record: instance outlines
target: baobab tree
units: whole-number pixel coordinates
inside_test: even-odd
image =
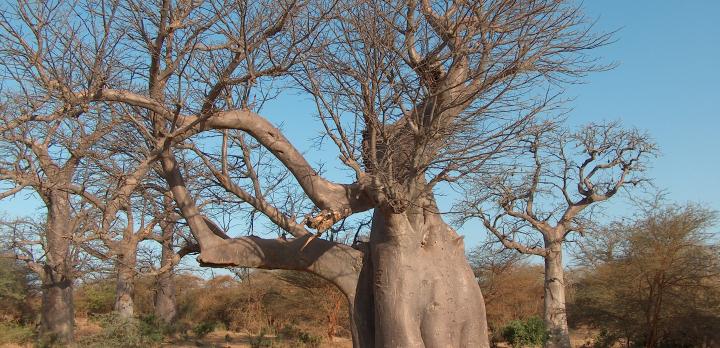
[[[72,297],[74,259],[72,250],[89,241],[85,236],[89,229],[98,230],[101,236],[106,235],[122,211],[128,211],[130,196],[155,161],[159,151],[134,149],[134,156],[140,159],[116,181],[110,195],[92,199],[85,189],[88,180],[94,180],[93,164],[113,166],[97,149],[120,134],[119,127],[131,123],[132,117],[124,118],[129,114],[105,104],[89,104],[76,90],[94,90],[110,79],[104,65],[111,61],[120,36],[110,34],[109,22],[103,22],[101,16],[91,16],[97,8],[95,3],[33,2],[19,1],[0,11],[0,54],[2,58],[0,70],[3,75],[2,96],[2,113],[0,117],[1,147],[4,160],[0,166],[0,179],[11,186],[0,198],[5,198],[26,189],[32,189],[47,207],[47,222],[43,232],[46,255],[41,279],[43,283],[43,301],[41,321],[42,340],[64,344],[72,341],[74,320]],[[100,222],[95,223],[83,217],[88,203],[101,208],[101,214],[87,213]],[[81,25],[94,34],[77,36]],[[109,10],[118,6],[114,3],[100,10]],[[74,16],[81,12],[88,13],[88,17]]]
[[[134,127],[117,127],[93,146],[84,162],[83,169],[65,189],[93,207],[98,218],[85,238],[95,243],[83,243],[84,249],[98,258],[114,262],[117,274],[114,309],[120,316],[129,318],[134,315],[134,296],[135,282],[138,265],[138,251],[140,243],[147,240],[156,240],[162,244],[164,240],[161,222],[169,219],[174,213],[163,204],[164,194],[167,189],[155,183],[157,177],[152,175],[157,160],[152,145],[144,146],[142,137],[134,133]],[[117,120],[124,118],[108,108],[105,112]],[[171,268],[172,264],[167,264],[165,268]]]
[[[0,119],[0,132],[2,136],[0,143],[0,180],[8,189],[0,193],[0,199],[31,192],[41,199],[46,209],[46,220],[42,230],[42,248],[45,253],[41,263],[31,258],[25,260],[38,266],[30,267],[39,274],[42,284],[41,332],[44,340],[66,342],[72,340],[74,316],[72,290],[77,261],[77,243],[89,225],[87,210],[67,190],[77,172],[82,170],[81,162],[91,145],[110,131],[113,122],[97,114],[77,118],[67,117],[80,110],[61,110],[65,107],[31,95],[21,95],[12,96],[4,95],[6,104]]]
[[[468,200],[460,206],[464,219],[478,218],[485,227],[504,247],[518,252],[542,257],[545,263],[544,308],[544,321],[551,335],[547,345],[551,347],[570,347],[565,298],[565,282],[563,264],[563,246],[573,232],[582,236],[586,232],[591,215],[592,207],[613,197],[622,189],[635,187],[649,180],[643,176],[648,161],[657,151],[649,137],[636,129],[624,130],[619,123],[589,124],[574,132],[567,131],[550,122],[534,126],[520,143],[520,156],[499,167],[498,175],[477,176],[475,190],[468,191]]]
[[[78,2],[33,8],[21,2],[38,20],[27,26],[55,28],[57,21],[48,19],[61,13],[67,23],[88,22],[98,25],[71,26],[69,35],[59,34],[72,47],[102,53],[74,61],[93,77],[81,85],[59,78],[66,75],[60,70],[46,81],[58,92],[69,96],[69,106],[99,106],[123,111],[125,124],[134,127],[148,145],[147,160],[158,158],[175,203],[200,247],[199,262],[214,267],[235,266],[312,271],[336,285],[347,298],[351,312],[353,340],[357,347],[488,347],[483,298],[466,259],[462,237],[445,223],[434,199],[439,183],[452,182],[462,186],[470,173],[482,173],[513,149],[540,112],[552,113],[560,101],[558,86],[599,67],[584,52],[607,42],[608,36],[592,34],[579,9],[569,2],[545,0],[528,3],[504,0],[482,2],[278,1],[118,1],[83,1],[83,11],[62,11]],[[276,126],[259,113],[266,98],[284,91],[279,85],[304,92],[315,100],[321,126],[353,180],[348,184],[337,183],[325,178]],[[218,186],[286,232],[290,238],[232,237],[206,213],[213,207],[202,205],[189,183],[188,161],[200,163]],[[265,152],[314,207],[302,218],[271,193],[273,184],[255,166],[260,152]],[[322,238],[322,234],[340,220],[372,210],[370,241],[352,246]],[[11,38],[21,46],[25,35]]]

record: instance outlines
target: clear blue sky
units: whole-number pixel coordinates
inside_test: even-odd
[[[634,126],[648,131],[660,146],[661,156],[656,160],[650,173],[658,187],[667,189],[671,200],[679,203],[690,201],[703,203],[716,210],[720,209],[720,133],[720,1],[634,1],[606,0],[585,2],[583,6],[588,16],[597,19],[596,29],[609,31],[620,29],[615,36],[616,42],[595,52],[609,62],[616,62],[620,65],[612,71],[594,74],[588,77],[585,84],[568,87],[568,93],[576,98],[571,105],[570,122],[577,124],[597,120],[622,120],[626,126]],[[311,120],[312,106],[308,101],[300,102],[295,97],[286,96],[271,104],[262,112],[277,123],[283,123],[289,137],[299,148],[306,149],[312,160],[327,160],[334,178],[342,177],[331,168],[338,163],[332,145],[324,145],[322,154],[310,149],[308,139],[318,134],[320,125]],[[42,209],[39,201],[22,202],[24,196],[18,195],[14,201],[0,202],[0,215],[35,215],[34,211]],[[467,234],[467,243],[470,247],[485,238],[485,232],[472,224],[460,232]]]
[[[583,5],[588,15],[598,20],[597,28],[605,30],[620,29],[616,36],[617,42],[597,51],[601,56],[620,64],[614,70],[589,76],[588,83],[569,90],[578,97],[573,103],[572,120],[582,122],[599,119],[621,119],[626,124],[647,130],[660,146],[661,154],[650,173],[659,187],[667,189],[670,199],[679,202],[694,201],[707,204],[715,209],[720,209],[720,137],[720,40],[720,1],[612,1],[587,1]]]

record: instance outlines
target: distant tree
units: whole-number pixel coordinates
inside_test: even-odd
[[[542,266],[529,264],[527,261],[528,255],[516,252],[512,253],[499,250],[488,243],[475,248],[469,253],[468,258],[477,278],[486,302],[486,310],[488,325],[494,339],[499,339],[502,333],[501,329],[510,322],[517,319],[527,319],[542,314],[543,304],[543,271]]]
[[[712,347],[720,344],[720,334],[717,329],[720,325],[720,247],[716,234],[711,229],[717,221],[717,213],[696,204],[656,206],[635,219],[613,223],[600,228],[590,235],[580,256],[581,260],[587,266],[577,281],[576,300],[573,306],[573,321],[579,324],[588,324],[604,331],[604,341],[609,345],[622,339],[631,345],[649,347]]]
[[[504,165],[498,166],[496,175],[480,174],[475,177],[476,185],[467,192],[467,201],[457,205],[465,219],[478,218],[490,233],[505,247],[518,252],[543,257],[545,265],[544,321],[551,334],[547,346],[570,347],[566,308],[565,280],[563,264],[563,246],[572,232],[584,235],[591,212],[590,207],[614,197],[621,189],[635,186],[647,180],[643,175],[648,160],[656,151],[655,146],[646,135],[636,130],[624,130],[618,123],[598,124],[589,124],[576,131],[567,131],[552,121],[534,126],[520,143],[516,157],[507,159]]]
[[[28,219],[16,219],[8,221],[2,221],[0,225],[0,235],[8,250],[4,255],[24,263],[29,270],[36,274],[41,285],[40,332],[40,341],[48,343],[54,343],[65,342],[71,339],[74,328],[74,314],[73,291],[74,282],[81,273],[87,264],[88,258],[81,250],[74,241],[80,236],[85,229],[86,215],[75,211],[62,224],[55,220],[63,210],[55,210],[53,218],[47,218],[42,222],[35,221]],[[55,234],[62,231],[64,234]],[[51,229],[53,225],[58,228]]]

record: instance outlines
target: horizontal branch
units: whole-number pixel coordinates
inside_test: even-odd
[[[221,267],[234,266],[267,269],[278,269],[311,272],[333,283],[350,298],[354,296],[358,278],[362,263],[362,252],[345,245],[322,239],[314,239],[308,243],[308,239],[313,237],[309,235],[305,237],[287,240],[281,239],[265,239],[253,236],[229,239],[225,240],[216,239],[215,243],[207,247],[202,247],[198,260],[202,266]]]

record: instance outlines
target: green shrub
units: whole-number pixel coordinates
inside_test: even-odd
[[[265,336],[266,335],[265,330],[261,330],[260,334],[258,336],[250,337],[249,342],[251,348],[270,348],[274,346],[273,341],[273,340]]]
[[[314,348],[319,347],[322,342],[323,338],[322,336],[316,335],[306,331],[304,331],[292,325],[286,325],[279,331],[279,335],[285,339],[298,343],[293,346],[301,346],[305,347]]]
[[[0,322],[0,345],[9,344],[22,344],[27,343],[32,341],[34,336],[34,331],[32,327],[26,326],[8,322]]]
[[[115,284],[107,280],[82,285],[76,295],[77,297],[76,302],[78,312],[84,312],[89,315],[103,314],[110,313],[113,309],[115,298]]]
[[[542,346],[547,341],[549,334],[545,327],[543,320],[537,317],[532,317],[525,320],[512,320],[507,326],[503,328],[502,333],[503,337],[514,347]]]
[[[206,322],[202,322],[193,328],[194,335],[198,338],[202,338],[206,336],[215,330],[216,323],[214,322],[204,321]]]
[[[77,342],[78,347],[106,347],[110,348],[117,347],[125,347],[129,348],[142,347],[152,347],[157,346],[162,342],[163,336],[159,326],[153,323],[153,319],[124,318],[113,312],[112,313],[100,314],[92,317],[92,320],[97,322],[103,328],[100,333],[82,339]]]
[[[612,347],[618,342],[618,338],[613,335],[606,329],[601,329],[600,333],[594,337],[593,343],[591,347],[594,348],[607,348]]]
[[[149,315],[145,315],[140,317],[138,322],[140,330],[140,334],[145,337],[155,342],[160,342],[164,339],[165,335],[171,333],[171,329],[166,325],[161,322],[155,315],[151,314]]]
[[[298,339],[305,347],[314,348],[315,348],[319,347],[322,342],[322,337],[317,335],[314,335],[310,333],[304,331],[299,333]]]

